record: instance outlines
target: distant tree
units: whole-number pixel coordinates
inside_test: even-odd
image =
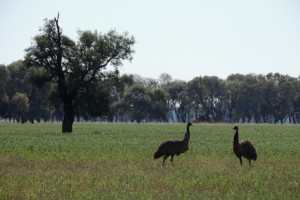
[[[265,98],[270,108],[270,111],[274,118],[275,123],[284,123],[286,119],[290,114],[292,111],[292,101],[296,94],[295,86],[293,85],[292,78],[288,76],[277,73],[273,74],[274,73],[270,73],[266,75],[267,79],[267,91],[265,95]]]
[[[22,93],[26,93],[26,94],[30,92],[30,88],[31,86],[29,82],[27,80],[28,75],[25,73],[27,73],[27,69],[26,68],[23,64],[23,61],[21,60],[17,60],[19,61],[13,62],[7,66],[8,69],[11,77],[8,83],[7,93],[10,98],[16,93],[18,92]]]
[[[21,121],[23,124],[26,120],[26,113],[28,112],[29,108],[29,100],[26,94],[22,93],[17,93],[12,97],[11,102],[13,114],[19,123]]]
[[[144,119],[148,119],[151,112],[151,103],[152,105],[151,98],[150,93],[151,93],[149,88],[147,88],[140,84],[135,84],[128,88],[128,89],[124,95],[123,102],[123,107],[128,111],[131,118],[132,119],[139,123]]]
[[[237,99],[240,94],[241,89],[241,85],[244,78],[244,75],[238,74],[232,74],[228,76],[225,82],[225,89],[227,97],[227,101],[225,103],[228,110],[229,123],[230,122],[234,122],[238,121],[239,117],[236,115],[237,111]]]
[[[6,87],[8,82],[10,78],[10,73],[8,69],[5,65],[0,65],[0,100],[2,100],[6,94]]]
[[[190,99],[188,95],[187,88],[187,83],[184,81],[180,81],[176,80],[176,81],[169,82],[166,86],[166,90],[168,99],[169,112],[170,116],[173,121],[184,122],[186,122],[188,115],[190,107]],[[175,113],[175,118],[174,116]]]
[[[6,66],[2,65],[0,65],[0,117],[5,115],[5,114],[7,111],[8,106],[9,98],[6,91],[7,89],[7,85],[9,81],[10,77],[10,75],[9,71]]]
[[[156,120],[160,121],[158,122],[164,121],[168,121],[168,113],[169,111],[167,97],[167,93],[162,89],[153,89],[151,92],[151,105],[150,118]]]
[[[106,95],[106,93],[97,92],[93,93],[89,88],[95,91],[99,89],[95,84],[101,84],[103,80],[119,76],[118,68],[124,60],[132,61],[132,55],[135,51],[131,48],[135,44],[135,39],[127,33],[119,34],[114,30],[110,31],[106,34],[102,34],[97,32],[85,31],[79,31],[79,41],[76,43],[72,40],[63,34],[58,22],[59,17],[52,20],[45,20],[44,26],[41,30],[41,34],[34,37],[33,43],[30,47],[26,49],[25,64],[29,67],[43,68],[49,75],[49,79],[44,79],[50,81],[56,84],[59,97],[63,105],[64,115],[62,127],[62,133],[71,133],[76,110],[75,106],[82,106],[81,100],[86,94],[91,100],[86,103],[93,103],[92,99],[94,99],[100,95]],[[94,106],[86,106],[86,108],[93,108]],[[77,108],[77,110],[83,110],[83,108]],[[107,68],[112,65],[112,68]]]
[[[108,82],[108,86],[105,86],[109,88],[110,88],[111,102],[112,102],[110,108],[109,116],[109,121],[113,121],[114,116],[115,118],[115,120],[118,121],[120,120],[119,118],[121,117],[121,122],[122,120],[122,115],[123,117],[127,109],[126,108],[125,104],[122,103],[122,98],[123,100],[124,95],[128,88],[134,84],[133,75],[127,75],[125,74],[123,75],[117,79],[112,80]]]
[[[226,81],[226,90],[229,97],[228,105],[229,115],[230,116],[237,120],[242,118],[242,122],[250,122],[254,119],[256,123],[266,123],[268,122],[283,123],[290,117],[292,121],[296,121],[297,105],[297,87],[298,79],[283,75],[270,73],[266,75],[257,75],[253,74],[243,75],[235,74],[228,77]]]
[[[146,78],[139,75],[134,75],[133,78],[134,82],[138,84],[140,84],[148,88],[155,89],[159,88],[159,82],[156,80],[152,78]]]
[[[258,92],[256,86],[257,88],[257,80],[254,74],[249,74],[245,76],[244,76],[240,86],[239,95],[237,99],[237,103],[236,114],[237,115],[241,118],[242,118],[242,122],[245,122],[246,119],[248,123],[249,123],[254,115],[254,109],[259,106],[256,104],[260,101],[257,101],[257,96]]]
[[[254,93],[255,98],[253,102],[253,106],[252,108],[253,112],[253,116],[255,120],[256,123],[260,123],[264,122],[265,123],[269,121],[270,113],[270,109],[266,100],[264,97],[264,96],[267,92],[267,81],[265,76],[263,75],[256,75],[256,80],[253,86],[255,91],[255,95]]]
[[[159,77],[159,82],[161,86],[165,86],[166,85],[172,81],[172,76],[171,75],[166,73],[162,73]]]
[[[295,93],[294,97],[290,100],[292,100],[292,118],[294,123],[300,123],[300,79],[298,78],[299,79],[294,79]]]
[[[45,74],[38,69],[27,69],[24,65],[22,60],[19,60],[8,65],[7,69],[8,69],[11,77],[8,82],[8,86],[6,91],[10,99],[17,93],[21,93],[26,94],[29,100],[30,107],[26,117],[29,120],[33,123],[35,118],[39,122],[41,118],[46,119],[49,117],[49,112],[47,106],[48,85],[36,85],[32,83],[38,81],[35,78],[37,74]],[[7,117],[11,118],[10,112],[8,112]]]
[[[193,80],[189,82],[189,93],[193,102],[195,106],[194,107],[197,112],[196,116],[201,120],[218,122],[222,121],[225,112],[225,108],[224,104],[226,98],[225,91],[225,86],[224,81],[214,76],[206,76],[202,77],[197,77],[193,79]]]

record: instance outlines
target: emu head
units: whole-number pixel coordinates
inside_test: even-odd
[[[234,126],[234,128],[232,128],[236,131],[238,131],[238,126]]]
[[[188,126],[192,126],[192,123],[189,122],[187,125]]]

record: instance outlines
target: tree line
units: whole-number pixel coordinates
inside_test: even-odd
[[[162,74],[158,80],[141,77],[137,75],[120,75],[118,68],[124,61],[133,59],[135,38],[127,33],[120,34],[113,30],[103,33],[88,31],[78,31],[78,42],[63,34],[63,29],[59,25],[59,15],[55,18],[46,20],[38,35],[34,36],[30,47],[26,48],[24,59],[10,64],[0,66],[0,117],[5,120],[13,120],[19,122],[62,121],[62,133],[71,133],[74,120],[85,120],[104,119],[110,122],[120,121],[153,122],[185,122],[189,121],[210,122],[220,122],[293,123],[299,123],[299,87],[299,79],[278,73],[263,75],[248,74],[250,75],[233,74],[223,80],[215,76],[204,76],[196,77],[190,81],[173,80],[169,74]]]
[[[199,76],[189,81],[173,80],[169,74],[163,73],[158,79],[146,78],[136,75],[120,75],[111,79],[105,79],[98,85],[93,86],[73,100],[74,109],[76,120],[104,120],[110,122],[182,122],[192,121],[201,122],[228,123],[238,122],[243,123],[300,123],[300,79],[277,73],[270,73],[266,75],[247,74],[249,75],[235,74],[230,75],[224,80],[214,76]],[[0,64],[0,117],[4,120],[13,120],[18,122],[63,121],[64,112],[61,100],[58,96],[58,90],[55,82],[49,82],[41,84],[40,80],[43,74],[39,68],[27,68],[22,60],[11,63],[7,66]]]

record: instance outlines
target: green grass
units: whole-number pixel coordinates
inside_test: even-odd
[[[173,139],[182,139],[185,131],[185,124],[74,124],[74,133],[65,135],[61,134],[61,124],[1,124],[0,125],[0,199],[164,199],[300,199],[300,125],[240,125],[240,139],[248,139],[255,145],[258,155],[258,159],[250,169],[248,162],[244,159],[244,165],[240,166],[239,161],[232,152],[233,125],[213,124],[195,124],[190,128],[191,132],[190,150],[184,154],[174,158],[174,166],[167,160],[167,166],[161,166],[162,159],[154,160],[153,154],[162,141]]]

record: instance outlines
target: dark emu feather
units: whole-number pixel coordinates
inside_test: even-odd
[[[257,155],[256,151],[254,147],[250,142],[250,141],[245,140],[239,141],[238,125],[233,128],[235,131],[233,143],[233,150],[237,158],[239,158],[241,166],[242,164],[242,157],[248,159],[250,167],[251,167],[251,160],[255,160],[254,161],[257,159]]]
[[[173,165],[173,158],[176,154],[178,157],[181,153],[185,153],[189,148],[190,133],[189,128],[189,127],[193,125],[191,123],[187,123],[186,130],[186,132],[183,140],[181,141],[167,141],[161,144],[158,149],[155,153],[154,155],[154,159],[160,158],[160,157],[164,156],[164,158],[162,164],[163,165],[164,165],[166,160],[170,155],[171,157],[171,161]]]

